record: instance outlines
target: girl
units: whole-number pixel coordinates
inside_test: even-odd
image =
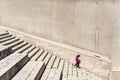
[[[79,55],[78,54],[75,58],[76,63],[75,66],[79,68],[81,67],[79,66],[81,61],[80,61],[79,57],[81,56]]]

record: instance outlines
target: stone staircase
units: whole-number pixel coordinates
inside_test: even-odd
[[[95,75],[84,69],[80,68],[80,69],[75,67],[74,65],[67,60],[64,59],[52,54],[31,44],[25,41],[18,38],[7,32],[5,32],[0,34],[0,80],[104,80],[100,77]]]

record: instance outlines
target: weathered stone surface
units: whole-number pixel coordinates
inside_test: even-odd
[[[11,47],[0,45],[0,60],[4,58],[10,54],[12,53],[12,51]]]
[[[28,60],[29,59],[27,54],[21,54],[16,53],[12,54],[9,56],[0,61],[0,80],[10,80],[20,69],[20,68],[24,67],[23,66]]]
[[[32,61],[28,62],[16,75],[11,79],[14,80],[39,80],[41,76],[42,75],[45,68],[45,66],[44,62],[40,61]]]

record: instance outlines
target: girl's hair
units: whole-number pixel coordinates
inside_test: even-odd
[[[80,55],[77,55],[77,57],[80,57]]]

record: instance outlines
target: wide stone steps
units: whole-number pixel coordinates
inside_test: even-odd
[[[48,53],[45,51],[43,53],[37,60],[43,61],[45,57],[46,57]]]
[[[31,58],[39,51],[39,48],[35,48],[35,49],[28,53],[28,57]]]
[[[14,80],[39,80],[45,68],[45,66],[44,62],[40,61],[29,61],[16,75],[11,79]]]
[[[24,42],[20,44],[12,48],[12,49],[14,52],[19,49],[28,44],[27,42]]]
[[[16,54],[11,54],[11,55],[5,58],[0,61],[0,80],[8,80],[12,78],[20,69],[21,68],[23,67],[28,60],[28,58],[27,54],[22,54],[14,53]]]
[[[0,32],[0,36],[8,35],[10,33],[8,32]]]
[[[2,43],[6,41],[8,41],[15,38],[15,37],[12,36],[7,38],[1,39],[0,38],[0,43]]]
[[[6,35],[2,35],[1,34],[0,39],[4,39],[12,36],[11,34],[9,35],[10,34]]]
[[[21,39],[15,38],[13,39],[12,39],[8,41],[1,43],[3,45],[8,45],[17,41]]]
[[[10,54],[12,53],[11,47],[0,45],[0,60],[4,58]]]
[[[32,45],[28,43],[29,44],[27,44],[19,49],[15,51],[21,53],[22,53],[26,50],[32,46]]]
[[[33,61],[35,61],[43,54],[44,50],[40,50],[30,59]]]
[[[0,80],[35,80],[103,80],[102,78],[95,75],[86,70],[81,68],[82,69],[77,68],[71,63],[67,60],[61,58],[57,56],[47,52],[48,51],[39,48],[25,41],[15,37],[7,32],[0,34],[0,45],[3,46],[7,47],[2,50],[5,50],[7,48],[13,49],[10,51],[13,53],[4,53],[9,55],[4,56],[0,62]],[[0,56],[1,58],[1,53]],[[3,48],[0,48],[1,49]]]

